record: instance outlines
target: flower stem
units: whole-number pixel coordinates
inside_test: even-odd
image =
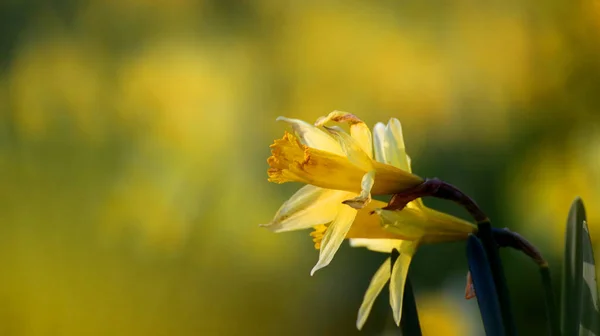
[[[548,263],[537,248],[521,235],[506,228],[502,229],[492,228],[493,238],[499,247],[509,247],[520,251],[530,257],[539,267],[544,292],[546,312],[548,323],[549,335],[554,336],[560,336],[560,331],[559,320],[553,294],[550,272]]]
[[[540,272],[542,280],[544,292],[546,308],[546,313],[548,321],[549,335],[554,336],[560,336],[560,331],[559,320],[556,307],[553,291],[550,272],[548,264],[540,265]]]
[[[405,285],[403,303],[403,313],[401,323],[401,327],[403,335],[414,335],[418,336],[422,335],[415,298],[412,285],[409,277],[407,277]]]
[[[506,283],[503,269],[497,245],[492,234],[492,229],[490,221],[487,219],[478,223],[478,231],[477,235],[481,241],[487,256],[495,285],[501,310],[504,327],[507,335],[516,335],[516,327],[510,304],[510,298],[508,288]]]

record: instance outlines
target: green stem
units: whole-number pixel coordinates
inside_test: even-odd
[[[548,321],[549,335],[554,336],[560,336],[560,331],[559,320],[556,307],[553,291],[550,272],[549,268],[547,264],[540,266],[540,272],[542,280],[544,292],[546,308],[547,319]]]
[[[402,335],[418,336],[422,335],[415,298],[412,285],[410,279],[407,277],[405,285],[403,303],[403,308],[401,324]]]
[[[497,293],[501,311],[505,332],[509,335],[516,335],[516,327],[510,304],[510,298],[498,249],[498,247],[493,237],[491,224],[488,218],[478,223],[478,232],[477,234],[483,245],[489,262]]]

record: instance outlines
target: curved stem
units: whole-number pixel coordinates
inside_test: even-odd
[[[454,186],[437,178],[430,179],[427,179],[421,184],[404,192],[393,195],[393,196],[385,210],[398,210],[402,209],[410,202],[418,198],[429,196],[452,201],[457,203],[466,209],[478,223],[488,220],[487,216],[483,212],[477,205],[474,200]]]

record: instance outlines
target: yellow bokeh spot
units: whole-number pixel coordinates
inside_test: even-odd
[[[107,113],[103,99],[108,84],[102,74],[105,70],[100,51],[85,45],[67,35],[59,34],[52,39],[32,42],[17,49],[16,61],[10,71],[8,85],[14,119],[20,132],[27,137],[38,138],[43,137],[50,127],[56,126],[56,123],[68,120],[75,126],[70,129],[83,139],[96,140],[102,136]]]
[[[448,299],[441,293],[431,293],[424,295],[419,295],[417,302],[417,306],[423,335],[428,336],[449,336],[468,335],[470,330],[467,319],[464,312],[456,308],[457,305]]]
[[[600,138],[592,134],[596,132],[581,132],[579,137],[568,139],[566,147],[558,148],[553,143],[535,149],[526,157],[521,166],[515,168],[511,175],[510,194],[511,199],[509,203],[514,206],[515,216],[519,219],[522,232],[533,237],[540,237],[558,255],[562,254],[564,243],[567,216],[572,202],[578,196],[582,198],[586,211],[588,225],[593,243],[597,245],[600,234],[600,209],[595,205],[600,203]]]

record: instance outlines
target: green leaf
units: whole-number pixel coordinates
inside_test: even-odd
[[[582,199],[578,198],[572,203],[567,222],[562,289],[561,326],[564,335],[593,335],[600,336],[600,314],[594,257]]]
[[[503,319],[497,292],[491,269],[483,246],[480,240],[476,236],[470,235],[467,241],[467,257],[480,312],[485,332],[487,336],[502,336],[506,335]]]

